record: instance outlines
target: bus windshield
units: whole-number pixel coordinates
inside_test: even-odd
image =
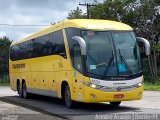
[[[141,72],[140,52],[137,44],[135,34],[131,31],[88,31],[84,30],[86,31],[81,31],[81,37],[85,40],[87,47],[86,63],[87,71],[88,73],[96,75],[105,77],[106,76],[127,76],[136,74]]]

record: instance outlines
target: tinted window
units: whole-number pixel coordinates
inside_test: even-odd
[[[65,30],[68,43],[70,55],[72,62],[73,64],[73,55],[74,51],[73,53],[73,47],[74,41],[72,39],[73,36],[80,36],[80,30],[76,28],[66,28]]]
[[[72,51],[73,49],[73,42],[72,37],[75,36],[80,36],[80,30],[76,28],[66,28],[65,30],[68,43],[69,47],[69,50]]]
[[[80,45],[78,44],[74,44],[73,49],[73,67],[77,70],[82,73],[82,63],[81,54]]]
[[[43,56],[54,55],[60,55],[64,57],[66,57],[66,55],[64,43],[63,35],[61,30],[39,37],[25,42],[15,45],[13,45],[10,50],[10,56],[11,60],[19,60],[23,59],[39,57]]]
[[[55,44],[55,48],[54,49],[55,51],[54,50],[55,53],[56,54],[63,55],[67,54],[65,52],[65,48],[64,43],[62,31],[58,31],[58,32],[53,33],[53,36],[55,40],[54,39]]]
[[[26,42],[26,46],[27,50],[26,48],[27,55],[27,58],[32,58],[33,56],[33,44],[32,40]]]

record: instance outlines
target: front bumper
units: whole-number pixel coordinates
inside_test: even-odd
[[[83,98],[84,96],[83,102],[89,103],[100,102],[112,102],[125,101],[134,100],[138,100],[142,99],[143,95],[143,84],[142,86],[133,90],[127,91],[111,92],[101,91],[97,89],[94,89],[90,87],[84,86],[84,94]],[[117,94],[121,94],[125,96],[122,98],[114,98],[115,95],[119,95]]]

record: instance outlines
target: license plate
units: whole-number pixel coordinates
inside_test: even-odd
[[[124,94],[117,94],[113,96],[115,97],[113,98],[124,98]]]

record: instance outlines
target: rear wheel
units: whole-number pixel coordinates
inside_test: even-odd
[[[110,105],[114,107],[118,107],[121,103],[122,102],[110,102]]]
[[[71,98],[71,94],[69,86],[70,85],[66,85],[65,88],[64,101],[67,107],[69,108],[73,108],[74,106],[74,100],[73,102]]]
[[[22,85],[22,92],[23,98],[27,99],[28,98],[27,87],[25,81]]]
[[[19,82],[17,85],[17,91],[20,98],[23,98],[22,89],[22,88]]]

